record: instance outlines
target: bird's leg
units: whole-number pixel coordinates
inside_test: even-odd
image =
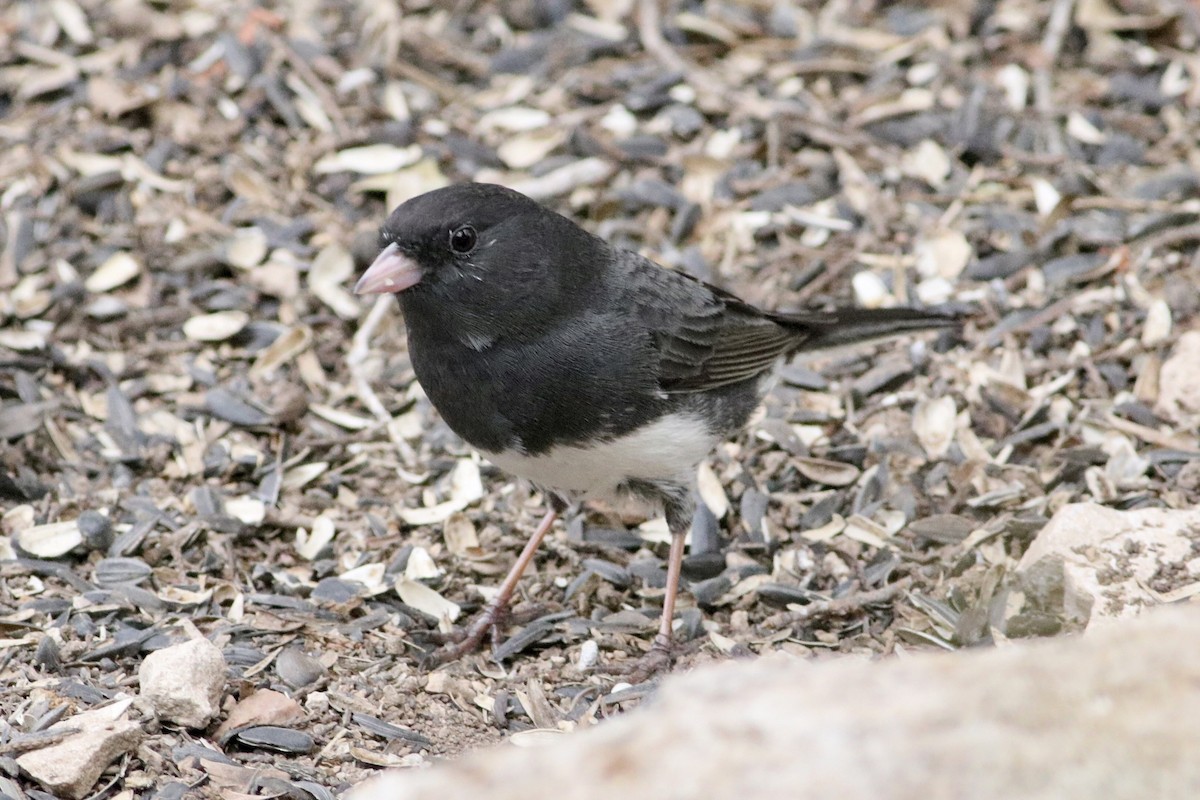
[[[652,649],[657,649],[669,654],[673,632],[674,609],[679,587],[682,561],[684,553],[686,529],[682,531],[672,531],[671,536],[671,541],[668,564],[666,592],[664,596],[663,608],[659,631],[656,635]]]
[[[489,631],[498,626],[508,611],[509,603],[521,576],[533,558],[539,546],[551,528],[563,505],[556,498],[540,522],[502,583],[496,595],[464,631],[463,637],[456,642],[439,648],[430,658],[433,663],[440,664],[455,660],[477,649]]]
[[[669,503],[666,508],[668,525],[671,533],[671,540],[668,561],[666,588],[660,625],[651,648],[633,667],[629,674],[632,682],[640,682],[665,669],[669,668],[672,662],[671,649],[673,638],[674,609],[678,593],[687,532],[690,526],[691,515],[688,510],[692,503]]]

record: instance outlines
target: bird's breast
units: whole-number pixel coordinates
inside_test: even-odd
[[[700,416],[673,412],[624,434],[591,443],[555,446],[544,452],[533,455],[513,450],[481,451],[484,456],[498,466],[539,486],[584,498],[611,498],[617,495],[619,485],[631,481],[671,481],[689,484],[696,466],[716,444],[716,438]]]

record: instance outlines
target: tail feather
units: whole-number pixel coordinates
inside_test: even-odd
[[[771,315],[772,319],[782,326],[796,330],[800,343],[795,352],[826,350],[902,335],[910,332],[957,327],[961,323],[958,315],[944,311],[900,307],[879,309],[846,308],[827,312]]]

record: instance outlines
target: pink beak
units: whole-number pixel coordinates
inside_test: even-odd
[[[377,294],[401,292],[417,284],[422,276],[422,269],[416,261],[400,252],[397,244],[393,243],[385,247],[356,284],[354,290],[358,294]]]

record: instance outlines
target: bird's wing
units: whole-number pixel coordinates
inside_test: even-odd
[[[713,302],[704,308],[681,315],[672,325],[658,327],[654,332],[660,355],[660,386],[666,392],[702,391],[752,379],[771,369],[780,358],[796,348],[801,334],[783,327],[753,310],[749,313],[714,296]]]
[[[775,313],[761,310],[725,291],[629,253],[619,264],[625,272],[626,301],[636,309],[639,323],[648,327],[659,352],[659,387],[667,393],[704,391],[752,379],[771,369],[779,359],[799,352],[829,349],[896,336],[908,332],[957,326],[957,316],[939,311],[908,308],[866,309],[847,308],[825,312]]]
[[[624,288],[624,301],[636,314],[638,324],[646,327],[653,339],[659,356],[658,379],[660,388],[667,393],[703,391],[752,379],[772,368],[777,360],[800,346],[807,334],[800,327],[781,325],[768,315],[728,293],[680,273],[665,269],[630,253],[623,253],[625,277],[616,283]]]

